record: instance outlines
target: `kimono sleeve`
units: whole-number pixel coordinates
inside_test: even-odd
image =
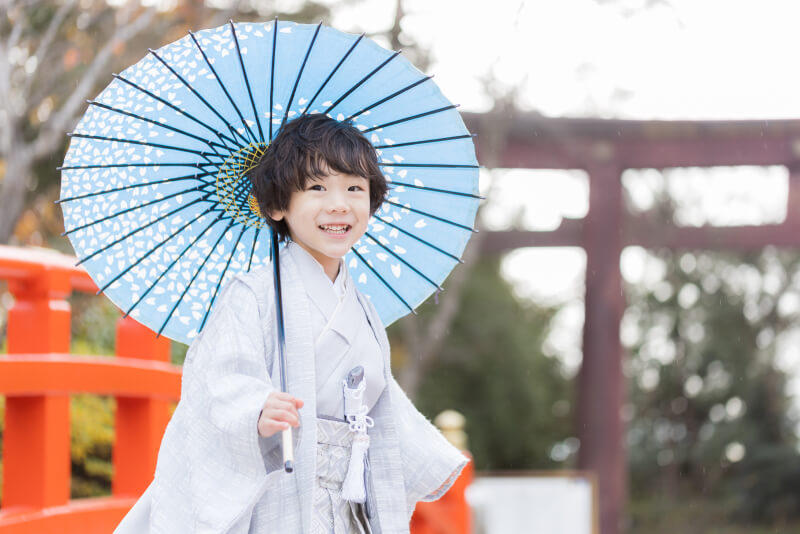
[[[203,330],[190,346],[183,369],[181,400],[164,436],[157,463],[151,520],[164,526],[164,532],[194,525],[194,531],[222,531],[248,510],[264,490],[269,468],[262,455],[257,425],[261,410],[269,394],[275,389],[269,377],[267,360],[269,355],[263,332],[268,331],[270,318],[260,316],[255,290],[235,276],[222,290]]]
[[[417,501],[433,501],[445,494],[458,477],[469,459],[447,440],[442,434],[424,415],[419,412],[392,375],[389,384],[392,400],[397,416],[397,427],[408,507],[412,512]]]

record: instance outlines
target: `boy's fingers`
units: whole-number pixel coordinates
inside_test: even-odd
[[[285,401],[275,400],[268,403],[267,406],[268,408],[285,409],[283,410],[294,411],[295,409],[295,404]]]
[[[293,424],[299,424],[299,418],[291,412],[286,410],[280,409],[273,409],[268,411],[268,417],[274,420],[283,421]]]

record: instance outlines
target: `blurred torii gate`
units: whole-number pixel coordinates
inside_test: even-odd
[[[625,529],[621,521],[627,496],[626,452],[621,411],[625,386],[622,370],[623,352],[619,337],[619,327],[625,304],[619,265],[622,248],[631,245],[680,249],[760,249],[767,245],[800,248],[800,120],[718,121],[648,121],[546,118],[532,113],[519,113],[510,120],[507,135],[496,156],[497,167],[536,169],[584,169],[589,176],[590,198],[588,214],[583,220],[567,220],[555,231],[512,231],[492,232],[483,240],[482,253],[498,253],[521,247],[554,246],[581,246],[586,254],[585,324],[583,334],[583,361],[578,377],[577,433],[580,440],[578,468],[596,472],[598,480],[601,534],[615,534]],[[780,225],[688,228],[649,224],[645,218],[624,215],[621,175],[624,169],[729,166],[740,165],[785,165],[789,171],[788,218]],[[479,161],[487,149],[481,146],[482,132],[488,137],[494,126],[490,117],[464,113],[468,130],[477,134]]]

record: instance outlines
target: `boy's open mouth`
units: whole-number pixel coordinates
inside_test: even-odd
[[[351,226],[346,224],[339,224],[335,225],[331,224],[332,225],[318,225],[319,228],[327,233],[337,235],[342,235],[346,233],[350,230]]]

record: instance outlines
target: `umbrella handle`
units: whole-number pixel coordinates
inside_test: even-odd
[[[277,329],[278,347],[280,366],[280,373],[281,391],[286,392],[287,388],[285,357],[285,337],[280,274],[280,265],[278,241],[278,236],[276,231],[273,227],[271,230],[271,254],[273,266]],[[294,466],[294,458],[292,432],[291,426],[282,432],[282,448],[285,472],[289,473],[293,472]]]
[[[292,440],[292,428],[290,427],[287,429],[282,431],[282,447],[284,464],[284,468],[287,473],[291,473],[294,468],[294,456]]]

